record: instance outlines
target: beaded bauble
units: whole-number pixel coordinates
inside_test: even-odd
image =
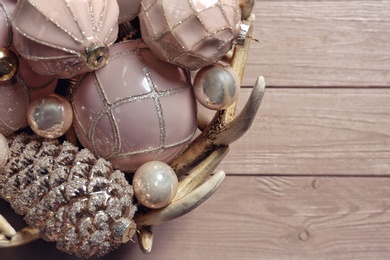
[[[67,142],[59,144],[57,140],[47,140],[25,134],[9,137],[10,160],[0,171],[0,197],[10,202],[15,212],[25,216],[25,220],[29,226],[39,229],[41,237],[47,241],[55,241],[59,250],[85,258],[95,255],[101,256],[116,248],[121,244],[127,242],[135,232],[135,225],[132,219],[137,207],[133,203],[133,188],[126,180],[123,173],[113,169],[109,162],[96,157],[86,149],[80,151],[74,146]]]
[[[195,70],[208,65],[213,64],[219,60],[231,49],[233,42],[237,37],[240,29],[240,11],[237,0],[142,0],[141,5],[141,10],[139,15],[140,21],[142,38],[157,57],[166,61],[191,70]]]
[[[33,69],[37,72],[44,75],[52,75],[64,78],[71,77],[89,71],[103,67],[107,63],[108,55],[108,47],[116,40],[118,32],[118,22],[119,8],[116,0],[83,1],[73,0],[51,0],[49,5],[47,0],[19,0],[13,15],[14,44],[19,53],[28,61]]]
[[[188,73],[180,68],[155,58],[153,54],[141,40],[118,43],[111,47],[111,55],[109,63],[103,68],[83,76],[76,84],[72,100],[76,133],[81,143],[97,155],[108,159],[115,167],[124,171],[132,171],[145,162],[155,160],[168,162],[182,152],[196,131],[196,110],[194,98]]]

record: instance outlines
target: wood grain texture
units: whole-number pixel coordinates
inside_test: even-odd
[[[219,167],[229,173],[248,174],[317,175],[390,175],[390,89],[326,89],[322,88],[300,89],[274,89],[267,89],[259,112],[250,130],[240,139],[232,145],[229,153]],[[249,91],[244,89],[241,93],[240,105],[247,98]]]
[[[177,260],[186,259],[190,260],[207,259],[213,260],[240,259],[383,259],[390,255],[390,178],[373,178],[281,177],[227,177],[218,192],[194,212],[186,216],[155,228],[155,243],[151,255],[143,255],[135,244],[127,244],[111,254],[99,259],[106,260],[110,259]],[[0,250],[0,259],[77,259],[56,251],[54,244],[40,241],[19,249]]]
[[[252,42],[243,85],[248,86],[252,85],[259,74],[264,75],[267,80],[269,86],[390,86],[390,14],[389,10],[390,0],[330,0],[312,1],[290,0],[257,0],[254,11],[256,18],[255,31],[252,36],[259,39],[259,43]]]

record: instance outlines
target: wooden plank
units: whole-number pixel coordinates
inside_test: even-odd
[[[243,174],[322,175],[336,174],[343,175],[390,175],[390,89],[302,89],[272,88],[267,90],[259,112],[249,132],[231,146],[231,151],[219,167],[229,173]],[[249,89],[242,89],[240,103],[241,107],[249,94]]]
[[[265,76],[270,86],[390,86],[390,0],[330,0],[312,1],[290,0],[257,0],[254,11],[256,18],[254,37],[261,41],[257,43],[252,43],[243,86],[250,86],[255,82],[255,78],[260,74]]]
[[[227,177],[219,191],[204,204],[189,215],[155,228],[155,243],[151,255],[142,255],[136,244],[127,244],[101,260],[113,259],[172,260],[186,259],[190,260],[207,259],[223,260],[236,259],[387,259],[390,253],[390,178],[359,178],[341,177],[337,178],[317,177]],[[7,250],[0,250],[0,259],[77,259],[57,251],[53,243],[48,243],[41,241],[24,247]],[[2,204],[1,213],[5,212]]]

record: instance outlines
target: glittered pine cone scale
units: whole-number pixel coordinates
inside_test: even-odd
[[[133,203],[133,191],[132,187],[125,178],[123,173],[113,169],[109,162],[103,159],[99,159],[87,150],[79,150],[74,146],[67,142],[60,144],[55,140],[44,140],[36,136],[22,134],[8,138],[11,156],[9,161],[0,171],[0,196],[10,202],[13,209],[19,214],[24,215],[27,224],[40,230],[41,237],[48,241],[56,241],[59,249],[71,254],[75,254],[80,257],[88,257],[95,254],[102,256],[122,244],[128,228],[135,230],[132,218],[137,208]]]

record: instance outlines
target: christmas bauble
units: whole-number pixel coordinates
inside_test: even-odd
[[[72,103],[75,117],[74,122],[77,136],[82,144],[100,157],[104,157],[111,161],[115,167],[124,171],[133,171],[143,163],[153,160],[168,162],[182,152],[191,139],[196,130],[196,109],[189,76],[187,72],[175,66],[157,59],[141,40],[120,43],[112,46],[110,61],[105,67],[81,77],[75,88],[72,99]]]
[[[8,48],[0,48],[0,81],[5,81],[9,80],[17,73],[19,66],[19,61],[17,55]]]
[[[142,37],[148,46],[155,54],[159,58],[187,69],[194,70],[212,64],[216,62],[231,49],[233,42],[237,37],[240,29],[240,11],[237,0],[183,0],[179,1],[173,0],[141,0],[141,10],[139,15]]]
[[[84,72],[89,71],[103,67],[108,61],[108,47],[117,39],[118,27],[117,21],[119,12],[119,8],[116,0],[106,0],[86,1],[70,0],[66,1],[60,0],[54,0],[50,1],[42,0],[19,0],[14,12],[13,21],[14,44],[19,53],[29,62],[34,71],[44,75],[52,75],[65,78],[74,76]]]
[[[55,139],[65,134],[72,125],[73,115],[72,109],[70,104],[68,100],[61,96],[53,93],[46,95],[42,95],[32,101],[29,106],[27,112],[27,118],[30,128],[38,135],[45,138]]]
[[[118,22],[119,24],[125,22],[131,21],[135,18],[137,17],[138,13],[139,13],[141,0],[117,0],[119,7],[119,13]]]
[[[17,73],[11,78],[5,81],[0,81],[0,133],[7,136],[22,128],[27,126],[27,108],[30,103],[30,101],[38,97],[39,95],[53,92],[58,82],[56,78],[40,75],[34,72],[30,67],[26,61],[19,56],[17,56],[19,67]]]
[[[11,17],[15,8],[16,4],[16,0],[2,0],[0,3],[0,48],[3,47],[9,47],[12,43],[12,24]]]
[[[202,68],[198,71],[194,79],[194,89],[195,95],[197,99],[201,104],[207,108],[214,110],[219,110],[228,108],[231,105],[237,100],[239,92],[240,82],[239,78],[235,71],[229,66],[224,66],[219,64],[216,64]]]
[[[135,195],[139,203],[149,208],[161,208],[166,206],[173,200],[176,195],[178,188],[178,179],[176,174],[172,168],[165,163],[157,161],[150,161],[140,166],[136,171],[133,178],[133,184]]]
[[[7,136],[19,129],[27,126],[26,115],[27,108],[29,103],[29,91],[27,87],[15,78],[8,81],[0,82],[0,133]]]

